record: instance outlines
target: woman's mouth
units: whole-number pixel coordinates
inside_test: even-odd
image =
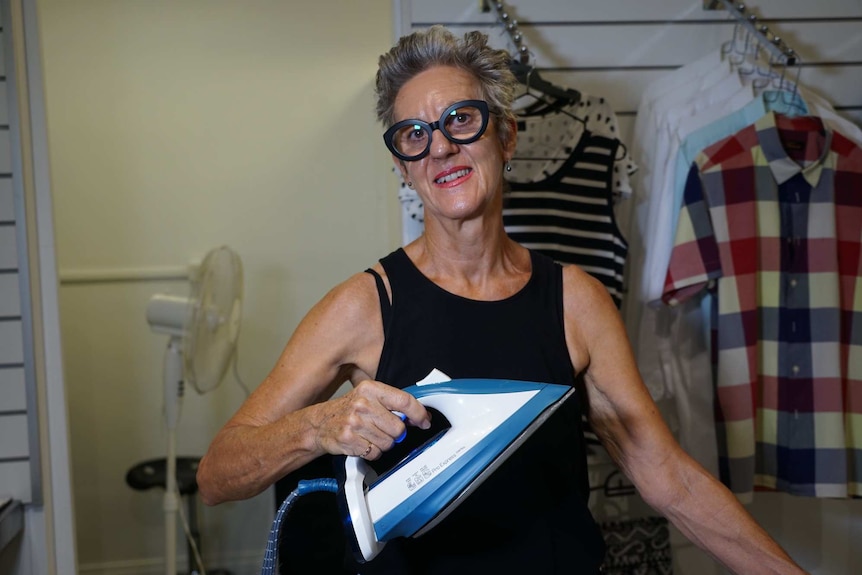
[[[449,184],[468,175],[473,171],[469,168],[460,168],[444,174],[435,178],[434,183],[440,185]]]

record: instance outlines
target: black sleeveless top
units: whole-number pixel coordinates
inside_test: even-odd
[[[320,561],[337,553],[337,544],[313,554],[317,569],[312,573],[414,574],[507,573],[597,573],[604,556],[604,540],[587,507],[589,490],[579,397],[575,393],[517,451],[444,521],[422,537],[390,541],[375,561],[359,566],[348,558],[343,571],[326,569]],[[416,268],[401,248],[381,260],[392,289],[391,305],[381,278],[374,271],[380,294],[385,341],[375,379],[400,388],[415,384],[435,368],[452,378],[499,378],[579,386],[566,348],[563,319],[562,268],[547,257],[531,250],[532,276],[523,289],[503,301],[475,301],[449,293],[429,280]],[[322,544],[299,525],[291,531],[306,542],[290,544],[287,523],[282,538],[281,560],[284,565],[293,561],[284,554],[296,553],[298,547]],[[319,499],[316,512],[303,513],[308,530],[335,509]],[[321,458],[311,464],[319,474],[326,469]],[[302,572],[297,565],[283,570],[284,574]],[[279,501],[290,492],[282,485]],[[319,494],[312,494],[298,500],[291,515],[303,500]],[[304,519],[290,517],[291,526]],[[293,473],[285,479],[295,486]]]

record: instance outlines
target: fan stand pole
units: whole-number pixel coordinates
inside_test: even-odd
[[[177,520],[178,504],[176,474],[176,430],[183,393],[183,386],[182,377],[183,369],[181,337],[171,336],[165,354],[164,373],[165,419],[167,434],[166,480],[163,507],[165,518],[165,571],[166,575],[176,575],[177,549]]]

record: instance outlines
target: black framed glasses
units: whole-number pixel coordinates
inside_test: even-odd
[[[438,121],[430,123],[415,119],[406,119],[395,124],[386,131],[383,136],[385,144],[392,154],[404,161],[415,161],[427,156],[430,150],[433,131],[439,129],[448,140],[457,144],[469,144],[479,139],[487,128],[489,117],[489,109],[487,103],[481,100],[465,100],[453,104],[445,110]]]

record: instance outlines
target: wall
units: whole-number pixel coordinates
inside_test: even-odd
[[[544,79],[609,99],[618,117],[623,143],[632,134],[642,90],[676,68],[717,49],[732,37],[733,23],[724,12],[704,11],[702,0],[685,0],[574,2],[567,0],[511,0],[502,2],[511,19],[516,20],[535,63]],[[862,124],[862,4],[857,0],[762,0],[744,4],[801,56],[800,82],[826,97],[844,115]],[[862,501],[824,500],[791,497],[783,494],[758,494],[749,509],[759,522],[813,574],[862,573],[862,550],[855,543],[862,540]],[[432,3],[416,0],[401,0],[396,26],[401,34],[439,22],[459,33],[471,29],[483,29],[498,46],[515,49],[493,11],[483,12],[484,0],[442,0]],[[674,531],[674,572],[680,575],[710,575],[721,571],[712,560]]]
[[[187,294],[186,266],[223,243],[240,253],[246,273],[238,372],[247,387],[254,387],[267,373],[302,314],[331,287],[394,248],[400,234],[393,176],[373,110],[372,84],[377,58],[392,42],[392,7],[388,0],[357,3],[190,0],[183,1],[39,0],[60,279],[61,321],[70,412],[71,445],[80,573],[159,573],[163,554],[162,490],[138,492],[125,485],[125,472],[138,462],[165,455],[165,436],[162,423],[162,354],[168,339],[150,332],[143,315],[149,296],[160,291]],[[273,512],[273,496],[269,491],[252,500],[199,509],[204,552],[209,564],[248,574],[258,571]],[[216,431],[241,403],[244,393],[230,374],[219,388],[204,396],[188,390],[179,423],[178,454],[201,455]],[[181,567],[187,548],[180,542]]]

